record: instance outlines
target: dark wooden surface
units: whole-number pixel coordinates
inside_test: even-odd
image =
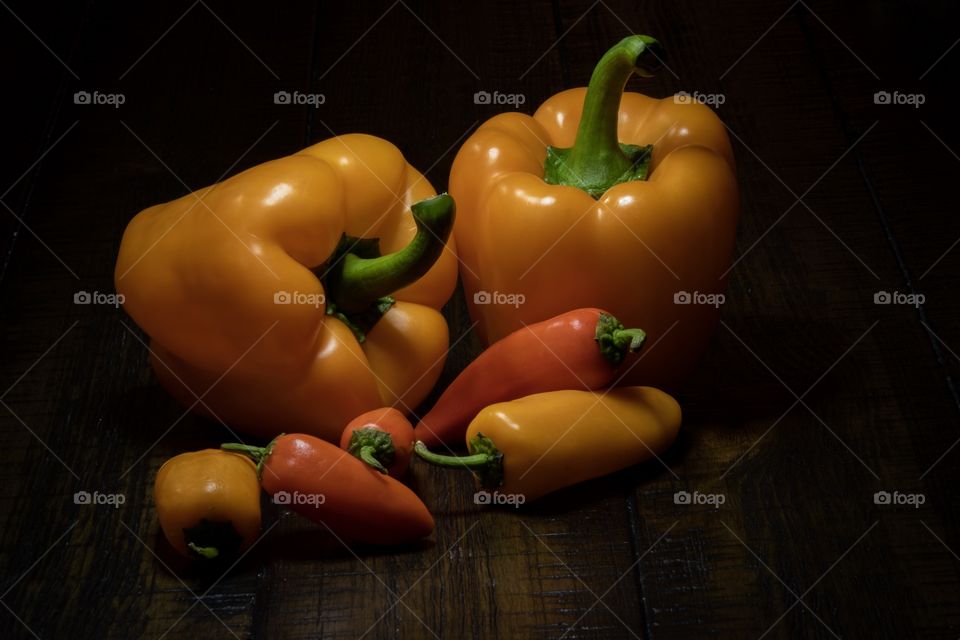
[[[0,638],[202,638],[701,638],[959,637],[960,633],[960,529],[958,503],[960,331],[958,178],[960,141],[952,123],[959,52],[956,6],[948,2],[676,2],[280,3],[259,10],[203,0],[195,3],[11,3],[0,9],[5,71],[0,248],[0,420],[4,457],[0,470]],[[141,333],[120,310],[73,304],[76,291],[111,292],[113,263],[123,228],[136,211],[332,135],[360,130],[391,139],[442,190],[459,141],[500,108],[473,103],[476,90],[522,93],[527,112],[560,88],[585,84],[595,60],[611,43],[632,32],[655,34],[668,47],[669,69],[630,88],[661,97],[680,90],[724,94],[719,113],[731,130],[744,208],[723,322],[700,370],[680,394],[686,417],[681,438],[663,460],[562,492],[522,511],[489,511],[473,505],[469,477],[416,466],[413,481],[438,519],[433,543],[399,553],[346,549],[297,518],[266,507],[264,536],[251,553],[227,572],[203,572],[175,558],[158,535],[151,495],[153,475],[167,457],[227,440],[223,426],[187,415],[157,386],[148,367]],[[273,104],[275,90],[322,92],[327,102],[318,109]],[[470,335],[453,348],[440,387],[480,350]],[[75,105],[72,94],[80,90],[123,93],[122,107]],[[123,494],[121,508],[75,505],[72,495],[81,490]],[[469,327],[460,291],[445,308],[455,340]],[[874,104],[875,91],[924,94],[922,107]],[[921,507],[875,505],[878,490],[923,495]],[[873,304],[877,291],[925,294],[922,306]],[[676,491],[721,494],[722,507],[675,504]]]

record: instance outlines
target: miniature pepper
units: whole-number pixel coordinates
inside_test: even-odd
[[[438,308],[450,297],[456,282],[456,259],[451,246],[444,246],[454,221],[454,201],[447,195],[434,196],[432,187],[389,141],[356,133],[326,140],[290,156],[258,165],[217,184],[141,212],[129,223],[120,248],[115,278],[125,309],[151,338],[151,363],[161,383],[183,404],[265,439],[284,431],[299,431],[338,442],[344,425],[356,415],[381,406],[416,406],[433,387],[442,369],[448,344],[448,327]]]
[[[533,115],[502,113],[482,124],[462,146],[450,170],[450,192],[457,200],[459,218],[455,232],[468,305],[481,337],[488,345],[523,327],[577,307],[605,308],[627,326],[641,326],[648,335],[647,354],[624,378],[625,383],[674,387],[692,370],[719,320],[718,295],[724,291],[734,245],[739,203],[733,154],[723,122],[707,107],[685,95],[657,99],[623,90],[633,73],[648,78],[664,53],[655,39],[638,35],[626,38],[601,57],[587,88],[569,89],[546,100]],[[511,296],[521,304],[497,304],[495,294]]]
[[[261,530],[260,490],[255,465],[245,456],[214,449],[179,454],[166,461],[158,471],[154,487],[154,497],[158,517],[164,536],[175,550],[186,557],[211,559],[234,557],[255,542]]]
[[[222,445],[223,449],[247,454],[257,462],[257,468],[264,490],[273,497],[274,502],[284,505],[308,519],[324,525],[344,541],[381,545],[393,545],[415,542],[431,534],[434,528],[433,517],[417,495],[401,482],[372,468],[364,462],[330,443],[305,434],[285,434],[277,437],[264,447],[230,443]]]
[[[559,489],[587,480],[603,476],[647,460],[663,452],[674,440],[681,425],[681,411],[677,402],[667,394],[651,387],[623,387],[600,393],[570,390],[541,393],[487,407],[471,422],[466,434],[469,456],[458,457],[431,453],[422,442],[416,442],[415,452],[428,462],[438,465],[472,470],[481,489],[522,496],[527,503]]]

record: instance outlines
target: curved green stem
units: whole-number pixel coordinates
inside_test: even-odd
[[[603,357],[615,368],[621,364],[628,354],[639,351],[646,339],[646,335],[643,330],[636,328],[628,329],[623,327],[622,323],[610,314],[601,313],[597,322],[595,337]]]
[[[414,451],[419,457],[432,464],[445,467],[466,469],[473,472],[482,488],[493,489],[503,484],[504,477],[503,464],[503,454],[499,451],[490,438],[478,433],[471,440],[469,444],[470,456],[452,456],[437,454],[428,450],[425,444],[421,441],[415,442]]]
[[[376,450],[374,446],[366,446],[361,448],[357,456],[366,463],[383,474],[387,474],[387,470],[375,456],[374,454]]]
[[[220,449],[227,451],[245,454],[251,458],[256,464],[256,468],[258,479],[262,474],[262,469],[264,464],[272,452],[277,440],[285,434],[280,434],[264,447],[259,447],[238,443],[222,443]]]
[[[594,69],[588,88],[574,146],[568,149],[549,148],[545,166],[545,180],[549,183],[579,187],[596,198],[614,185],[622,182],[647,179],[652,146],[622,145],[618,139],[619,109],[624,87],[633,72],[643,77],[651,77],[664,53],[657,39],[643,35],[634,35],[626,38],[607,51]]]
[[[411,208],[417,228],[416,234],[407,246],[394,253],[378,257],[362,257],[352,252],[347,253],[327,280],[329,299],[336,307],[339,312],[348,314],[362,312],[374,305],[381,299],[421,278],[430,268],[441,254],[452,229],[455,216],[455,204],[453,198],[447,194],[441,194],[413,204]]]

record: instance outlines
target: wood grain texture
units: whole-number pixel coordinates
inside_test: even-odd
[[[960,230],[953,193],[960,147],[948,107],[960,53],[954,48],[957,9],[944,3],[630,2],[625,0],[450,4],[406,1],[394,3],[287,3],[267,11],[218,2],[136,5],[96,1],[59,10],[11,2],[0,28],[14,55],[7,58],[10,104],[0,199],[13,210],[0,212],[0,398],[0,432],[7,456],[0,474],[0,637],[51,638],[689,638],[957,637],[960,633],[960,531],[957,516],[960,314],[956,293]],[[718,110],[734,140],[744,210],[722,323],[698,373],[679,393],[686,421],[679,442],[660,460],[563,491],[522,509],[489,510],[476,505],[470,477],[415,464],[410,482],[438,518],[434,539],[409,550],[350,549],[322,530],[265,502],[265,536],[236,566],[204,570],[178,559],[159,535],[152,500],[152,479],[164,459],[236,438],[226,426],[185,413],[153,380],[141,331],[117,308],[73,304],[75,292],[112,292],[113,264],[124,226],[137,211],[334,134],[362,131],[389,138],[442,191],[457,147],[471,130],[502,108],[473,102],[477,90],[523,94],[527,113],[560,88],[584,85],[599,54],[632,31],[657,35],[668,47],[667,69],[627,88],[662,97],[681,90],[725,96]],[[479,351],[460,289],[444,309],[454,342],[440,382],[420,412]],[[324,94],[320,108],[274,104],[273,92],[294,90]],[[121,108],[73,104],[80,90],[123,93]],[[880,90],[925,94],[921,108],[873,103]],[[74,504],[75,491],[123,495],[119,509]],[[920,508],[874,504],[877,491],[923,494]],[[926,294],[923,306],[873,304],[878,291]],[[675,493],[722,495],[722,506],[676,504]]]

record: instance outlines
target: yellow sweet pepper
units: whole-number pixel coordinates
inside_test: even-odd
[[[445,245],[454,221],[454,202],[449,195],[434,196],[434,189],[391,143],[372,136],[354,134],[328,139],[293,155],[258,165],[219,183],[141,212],[130,223],[122,240],[115,275],[116,290],[124,296],[124,308],[151,338],[151,363],[161,383],[186,406],[266,439],[284,431],[306,433],[337,442],[346,423],[359,414],[382,406],[416,407],[433,387],[441,371],[448,346],[448,329],[439,309],[450,296],[456,283],[456,259],[452,244]]]
[[[657,42],[648,36],[630,36],[611,48],[597,65],[587,88],[569,89],[546,100],[533,116],[506,112],[486,121],[464,144],[451,167],[450,192],[457,199],[459,220],[455,229],[468,305],[481,337],[490,344],[519,329],[576,308],[602,307],[629,327],[642,327],[647,335],[646,353],[625,378],[626,383],[673,387],[691,371],[716,326],[735,239],[739,202],[733,155],[723,122],[706,106],[688,97],[658,99],[622,91],[631,75],[649,76],[663,54]]]
[[[221,559],[236,556],[253,544],[261,532],[260,484],[255,464],[246,456],[215,449],[184,453],[167,460],[158,471],[155,481],[154,494],[157,515],[163,534],[174,549],[183,556],[194,558]]]
[[[576,390],[551,391],[491,405],[479,412],[467,429],[466,440],[470,455],[460,457],[437,454],[428,450],[422,440],[416,443],[415,452],[426,461],[437,465],[472,470],[480,489],[518,497],[531,501],[565,487],[609,474],[655,457],[670,446],[679,432],[682,415],[680,405],[668,394],[651,387],[623,387],[599,393]]]

